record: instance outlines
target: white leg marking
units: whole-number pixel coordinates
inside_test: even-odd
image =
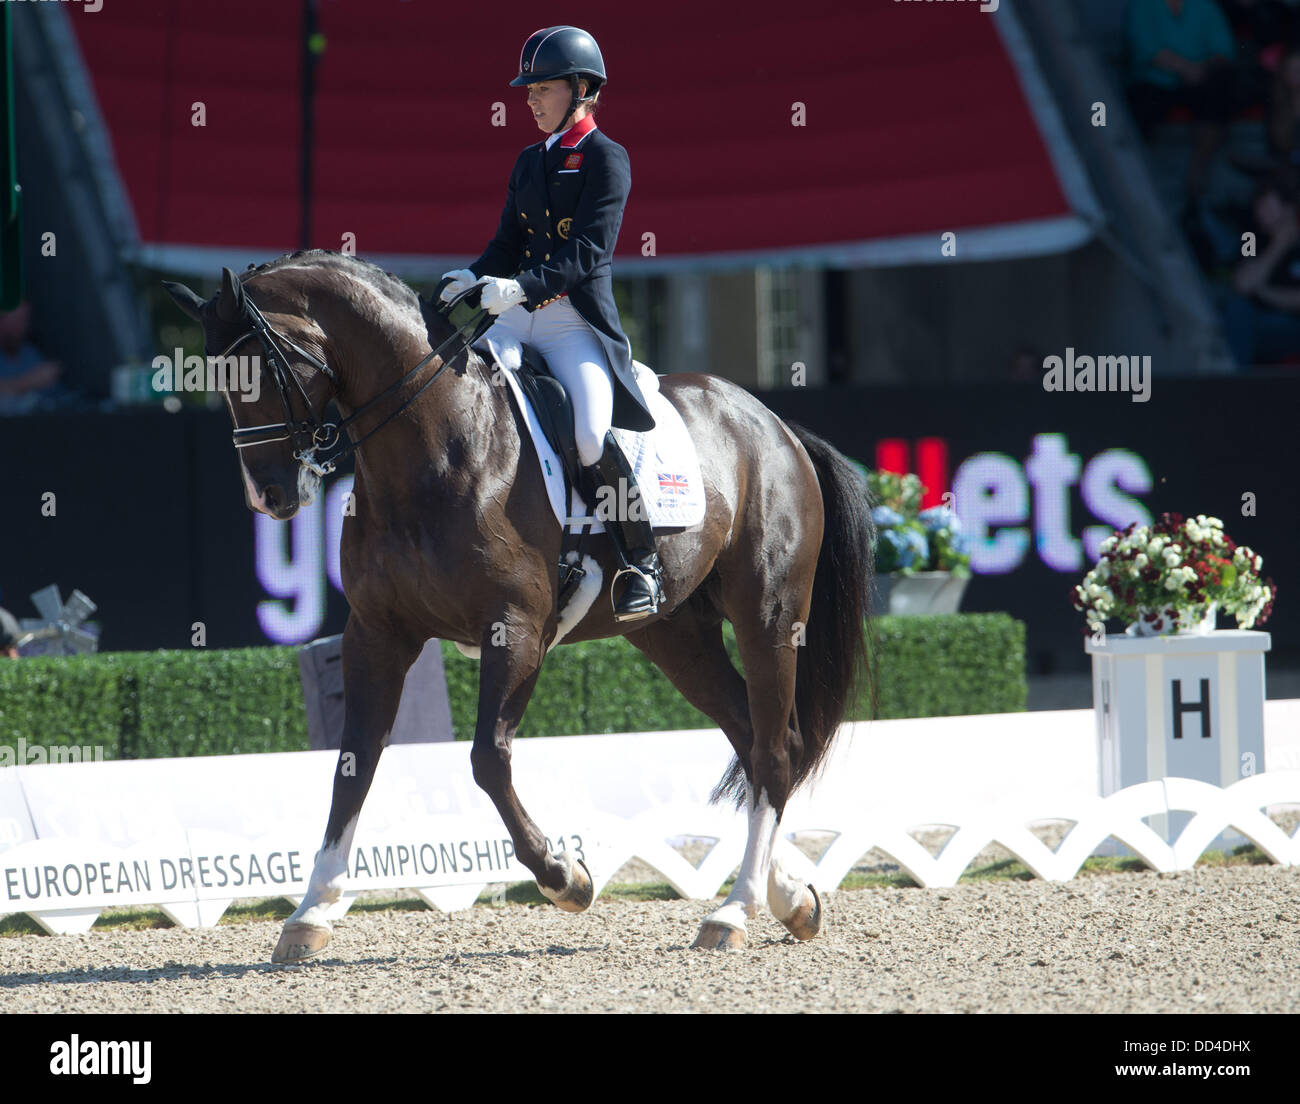
[[[738,876],[731,891],[721,907],[709,916],[706,921],[746,931],[746,919],[755,916],[765,896],[769,869],[778,823],[776,811],[769,802],[765,790],[760,790],[758,803],[750,810],[747,846]],[[752,792],[747,784],[747,806]]]
[[[571,855],[566,851],[562,851],[554,857],[561,860],[566,872],[564,885],[558,890],[552,890],[538,883],[537,887],[542,894],[553,902],[562,897],[570,890],[573,885],[575,877],[575,867]]]
[[[807,894],[806,886],[814,881],[811,864],[801,852],[789,845],[778,847],[773,855],[767,893],[769,907],[778,920],[786,921],[803,902]]]
[[[291,916],[288,922],[298,921],[323,927],[330,927],[327,915],[330,907],[340,899],[347,874],[347,862],[357,821],[356,815],[346,825],[338,842],[331,848],[323,847],[317,854],[307,891],[300,906]]]

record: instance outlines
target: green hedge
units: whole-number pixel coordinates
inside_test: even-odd
[[[897,718],[1025,711],[1027,704],[1024,624],[1005,614],[961,614],[902,617],[880,617],[874,623],[877,638],[879,710],[880,718]],[[864,702],[849,712],[856,720],[870,716]]]
[[[68,744],[103,748],[104,758],[118,758],[124,727],[122,668],[116,655],[104,654],[71,659],[38,657],[16,661],[0,659],[0,744],[15,750],[20,739],[44,746]]]
[[[102,747],[104,759],[163,757],[305,750],[309,747],[295,647],[269,647],[220,651],[161,651],[149,653],[114,653],[64,658],[36,658],[0,662],[0,744],[15,748],[20,737],[29,744]]]
[[[295,647],[270,647],[224,651],[163,651],[0,662],[0,744],[101,746],[106,759],[306,750],[308,744]],[[1026,704],[1024,626],[1003,613],[899,618],[876,619],[879,717],[888,718],[1022,711]],[[527,736],[707,727],[713,723],[686,703],[662,674],[623,640],[611,639],[560,647],[548,657],[519,734]],[[443,655],[456,738],[470,739],[477,710],[478,664],[444,642]],[[865,694],[848,712],[856,720],[871,714]],[[724,626],[733,659],[738,661],[729,626]]]
[[[268,647],[222,651],[136,653],[142,661],[134,666],[138,727],[132,739],[124,739],[122,753],[124,759],[305,750],[309,747],[296,647]]]

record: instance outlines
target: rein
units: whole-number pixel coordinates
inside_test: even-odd
[[[329,475],[364,443],[416,401],[461,353],[466,351],[496,320],[484,310],[466,300],[480,289],[475,285],[438,310],[448,317],[454,327],[452,334],[404,375],[337,423],[321,421],[314,413],[302,382],[288,367],[289,361],[280,344],[292,349],[337,386],[337,376],[325,362],[273,328],[246,292],[242,296],[242,315],[252,328],[229,344],[219,357],[224,358],[249,338],[259,338],[284,409],[285,421],[233,430],[232,439],[236,450],[289,439],[293,444],[293,458],[320,476]],[[462,345],[415,392],[375,427],[355,442],[345,432],[348,426],[385,397],[403,386],[459,337]],[[307,418],[294,420],[292,411],[290,378],[303,402]],[[338,451],[322,460],[317,451],[330,449],[344,441]]]

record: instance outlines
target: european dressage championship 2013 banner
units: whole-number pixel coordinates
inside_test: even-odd
[[[0,913],[28,913],[50,931],[84,930],[104,908],[152,905],[185,926],[213,924],[235,899],[282,896],[297,901],[305,892],[328,813],[337,751],[21,766],[0,772]],[[700,895],[700,875],[665,844],[638,846],[632,817],[672,806],[700,809],[691,831],[706,833],[739,818],[706,807],[707,792],[726,767],[730,753],[720,734],[703,732],[519,741],[514,762],[524,797],[554,852],[567,851],[584,860],[601,886],[636,850],[669,869],[670,880],[690,896]],[[531,879],[492,805],[472,781],[467,743],[444,745],[406,745],[387,748],[362,813],[348,861],[348,891],[335,912],[341,915],[362,890],[406,889],[443,911],[466,907],[488,886]],[[672,767],[661,757],[671,749]]]
[[[1112,835],[1158,870],[1187,869],[1225,826],[1232,825],[1278,863],[1300,864],[1300,834],[1289,838],[1260,810],[1300,800],[1300,701],[1272,701],[1265,704],[1265,771],[1223,787],[1189,779],[1156,779],[1101,797],[1095,717],[1091,710],[884,721],[845,725],[816,783],[792,798],[782,822],[782,858],[824,892],[833,890],[868,850],[879,848],[922,886],[952,885],[989,842],[1003,844],[1037,876],[1065,881]],[[336,751],[201,758],[27,765],[0,770],[0,914],[26,913],[51,932],[84,931],[106,907],[157,906],[181,926],[213,925],[238,898],[285,897],[297,903],[305,892],[328,813]],[[520,740],[514,745],[513,774],[521,799],[556,851],[569,851],[587,863],[598,891],[633,857],[647,864],[686,898],[712,897],[740,862],[748,835],[746,817],[706,801],[730,759],[729,745],[717,729]],[[405,744],[386,749],[359,821],[336,919],[363,890],[406,890],[444,911],[466,908],[490,885],[530,880],[490,802],[472,781],[468,744]],[[1146,822],[1178,809],[1193,815],[1179,839],[1163,841]],[[1028,830],[1049,819],[1075,824],[1054,852]],[[815,861],[800,857],[787,836],[818,831],[828,843]],[[956,829],[936,855],[909,833],[934,824]],[[685,836],[713,842],[704,859],[694,866],[673,846]]]

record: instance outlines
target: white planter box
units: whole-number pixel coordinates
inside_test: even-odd
[[[890,615],[899,616],[929,614],[948,614],[958,612],[969,578],[956,577],[945,571],[916,572],[912,576],[893,575],[886,577],[891,580],[889,588],[882,595]]]
[[[1168,777],[1190,778],[1223,787],[1265,770],[1263,733],[1264,655],[1272,643],[1268,632],[1223,629],[1205,634],[1152,637],[1106,636],[1101,643],[1088,639],[1085,650],[1092,655],[1094,708],[1099,752],[1099,792],[1103,797],[1127,786]],[[1151,828],[1171,843],[1189,820],[1188,814],[1152,818]],[[1243,840],[1237,833],[1223,834],[1216,845],[1229,847]]]

